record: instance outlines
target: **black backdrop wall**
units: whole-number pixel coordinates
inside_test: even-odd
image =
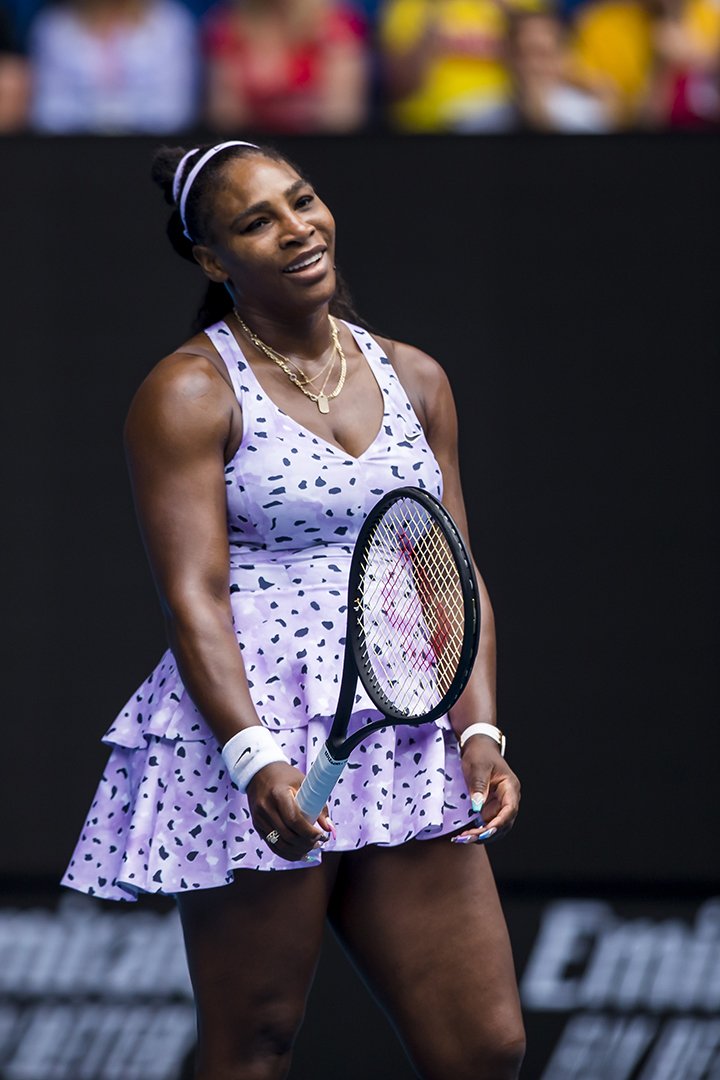
[[[418,344],[441,360],[454,383],[461,420],[464,478],[475,552],[494,598],[499,627],[501,716],[513,764],[524,781],[524,809],[513,836],[492,850],[496,871],[507,882],[707,881],[717,877],[717,788],[713,752],[717,694],[718,596],[717,404],[715,386],[720,340],[718,286],[720,142],[711,138],[289,139],[280,146],[301,162],[337,215],[340,261],[363,314],[378,331]],[[54,876],[68,859],[106,755],[98,738],[164,647],[162,625],[133,517],[121,446],[121,425],[132,392],[150,366],[183,339],[202,289],[199,275],[173,255],[164,238],[165,206],[147,176],[154,141],[134,140],[18,140],[0,142],[0,211],[3,241],[5,593],[3,773],[0,792],[7,873]]]

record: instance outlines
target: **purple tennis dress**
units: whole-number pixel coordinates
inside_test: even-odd
[[[242,410],[244,436],[236,454],[226,467],[231,602],[235,628],[257,713],[294,765],[306,772],[327,736],[337,700],[343,658],[349,565],[356,536],[368,511],[385,491],[409,484],[441,495],[441,472],[411,405],[387,357],[367,331],[349,326],[383,393],[384,413],[379,433],[357,459],[299,425],[265,394],[224,321],[206,331],[227,367]],[[171,651],[167,651],[103,737],[112,751],[63,884],[108,899],[134,899],[139,891],[173,893],[228,884],[236,871],[306,869],[323,857],[314,851],[311,862],[290,863],[275,855],[254,830],[246,799],[228,779],[219,746],[185,689]],[[456,740],[446,717],[418,728],[387,727],[355,749],[328,802],[338,835],[324,850],[349,851],[369,844],[392,845],[447,833],[467,824],[472,814],[460,766]],[[350,730],[379,715],[359,686]]]

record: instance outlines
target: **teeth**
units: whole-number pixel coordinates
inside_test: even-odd
[[[319,261],[323,254],[323,252],[321,252],[290,268],[287,268],[286,272],[294,272],[302,269],[314,264]]]

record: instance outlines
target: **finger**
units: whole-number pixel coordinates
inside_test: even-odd
[[[485,842],[501,835],[508,831],[513,825],[519,809],[519,800],[512,800],[503,805],[495,815],[481,822],[476,826],[464,830],[456,836],[451,838],[452,842],[461,843]],[[489,801],[486,806],[490,805]]]
[[[286,845],[284,846],[278,845],[278,847],[273,849],[274,854],[286,861],[294,863],[298,862],[317,863],[319,860],[313,848],[302,850],[295,847]]]
[[[299,808],[296,801],[296,793],[295,789],[289,789],[286,798],[282,800],[281,810],[286,828],[289,834],[305,843],[309,842],[314,843],[318,841],[325,842],[330,838],[330,830],[319,820],[315,823],[311,823]],[[325,807],[322,815],[329,821]]]
[[[337,835],[335,827],[330,817],[327,806],[325,806],[318,817],[317,822],[318,825],[335,839]]]
[[[312,836],[308,837],[300,837],[288,831],[286,825],[280,824],[261,834],[266,845],[273,854],[289,861],[298,861],[307,857],[311,857],[314,850],[322,846],[323,841],[329,838],[327,834],[323,834],[319,837]]]
[[[292,851],[294,858],[300,858],[318,842],[326,842],[331,834],[322,828],[309,823],[296,806],[294,798],[276,793],[275,803],[257,810],[254,820],[255,829],[270,849],[287,859]]]
[[[511,827],[519,811],[520,797],[520,789],[515,777],[509,776],[500,780],[492,795],[486,804],[486,813],[485,817],[486,827],[495,827],[498,831],[506,830]]]
[[[486,823],[486,828],[493,828],[496,832],[505,831],[511,827],[517,815],[518,807],[510,805],[502,808],[498,814]]]
[[[477,766],[472,769],[468,785],[471,801],[472,809],[474,813],[480,813],[488,798],[490,785],[490,779],[492,775],[492,766]]]
[[[285,820],[277,827],[280,834],[280,842],[284,847],[303,854],[317,846],[322,846],[330,839],[331,833],[315,826],[310,826],[307,822],[299,823],[296,829],[292,821]]]
[[[467,830],[455,836],[451,837],[451,842],[457,844],[483,843],[491,839],[496,835],[497,831],[496,827],[491,827],[483,826],[482,828],[471,830]]]

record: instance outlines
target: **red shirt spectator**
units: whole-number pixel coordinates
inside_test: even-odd
[[[367,70],[364,25],[353,9],[325,0],[236,0],[218,5],[209,12],[205,24],[204,43],[208,67],[208,122],[218,131],[250,130],[283,132],[348,131],[362,126],[367,114]]]

